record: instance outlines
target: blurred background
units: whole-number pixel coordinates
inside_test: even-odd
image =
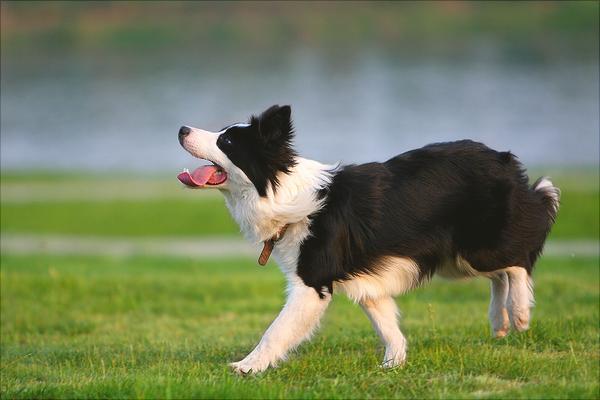
[[[103,2],[2,2],[2,74],[1,165],[3,171],[31,170],[117,172],[171,175],[190,164],[190,158],[177,146],[176,133],[182,123],[215,130],[276,104],[292,104],[297,131],[297,145],[302,155],[328,162],[360,162],[385,159],[412,148],[439,141],[473,138],[498,149],[514,151],[528,166],[597,167],[599,142],[598,2],[362,2]]]
[[[1,110],[2,227],[4,251],[40,238],[39,249],[55,248],[39,235],[89,235],[97,247],[97,236],[233,236],[238,233],[216,192],[184,190],[174,176],[184,168],[194,168],[200,163],[181,148],[176,137],[179,126],[186,124],[216,131],[233,122],[243,121],[273,104],[292,104],[299,154],[328,163],[381,161],[410,149],[434,142],[471,138],[497,149],[514,151],[531,171],[532,178],[549,173],[563,189],[565,206],[554,234],[598,238],[599,80],[599,2],[589,1],[555,2],[153,2],[1,2]],[[71,237],[59,251],[83,247]]]

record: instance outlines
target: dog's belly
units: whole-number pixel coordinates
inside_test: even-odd
[[[417,264],[409,258],[387,256],[380,259],[373,270],[368,272],[363,272],[355,275],[350,279],[334,282],[334,291],[344,292],[351,299],[356,302],[361,302],[370,299],[375,299],[388,296],[396,296],[407,292],[417,286],[420,281],[420,270]]]
[[[467,260],[458,255],[453,259],[449,259],[445,262],[437,266],[435,270],[435,274],[448,279],[463,279],[475,277],[491,277],[498,273],[505,270],[505,268],[499,268],[492,271],[477,271]]]

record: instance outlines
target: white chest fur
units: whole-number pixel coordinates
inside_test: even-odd
[[[272,237],[286,224],[290,225],[284,237],[276,245],[273,254],[283,272],[290,278],[290,274],[295,273],[300,245],[309,233],[309,221],[308,216],[322,208],[323,200],[318,198],[318,191],[326,186],[331,182],[332,172],[336,167],[319,163],[315,161],[298,157],[295,165],[288,174],[281,173],[278,177],[279,185],[274,192],[272,187],[267,188],[267,196],[260,197],[254,187],[247,185],[235,186],[224,192],[228,209],[246,238],[254,243],[260,243]]]

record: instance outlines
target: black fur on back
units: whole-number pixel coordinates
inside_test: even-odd
[[[422,279],[429,277],[446,261],[462,257],[476,270],[486,272],[512,266],[521,266],[530,273],[542,247],[553,221],[546,197],[529,187],[527,177],[521,165],[510,152],[497,152],[480,143],[465,140],[456,142],[432,144],[397,156],[385,162],[346,166],[335,175],[329,187],[321,192],[325,199],[324,207],[311,217],[311,234],[301,245],[297,272],[304,282],[322,295],[323,287],[332,292],[333,282],[348,279],[357,274],[375,272],[378,267],[377,261],[383,256],[396,256],[410,258],[419,266]]]
[[[296,152],[291,148],[294,135],[290,106],[282,106],[274,105],[258,116],[251,116],[249,126],[233,126],[226,129],[217,140],[217,145],[237,167],[241,169],[254,185],[260,196],[266,196],[266,192],[269,182],[275,192],[279,182],[277,176],[279,172],[289,173],[291,168],[295,165]]]

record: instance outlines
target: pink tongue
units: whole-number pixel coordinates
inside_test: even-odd
[[[228,175],[218,167],[214,165],[206,165],[196,169],[191,173],[187,171],[180,173],[177,177],[179,181],[188,186],[193,187],[200,187],[206,184],[217,185],[224,182]]]

